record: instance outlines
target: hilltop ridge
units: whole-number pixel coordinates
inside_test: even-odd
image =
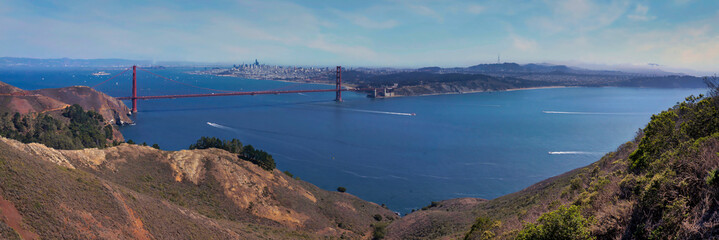
[[[40,89],[27,91],[0,81],[0,112],[27,114],[32,113],[49,113],[55,115],[60,112],[65,108],[75,104],[81,105],[84,109],[95,111],[102,115],[107,124],[123,125],[133,123],[132,119],[129,118],[130,110],[123,102],[89,87],[83,86],[75,86],[59,88]]]
[[[0,213],[0,229],[12,229],[5,237],[27,234],[48,238],[106,238],[110,236],[140,239],[175,239],[179,238],[214,239],[312,239],[328,237],[357,239],[370,237],[373,231],[372,224],[389,221],[396,218],[394,213],[373,203],[367,202],[349,194],[322,190],[308,183],[292,178],[278,170],[267,171],[226,151],[218,149],[172,151],[162,151],[150,147],[126,144],[104,149],[55,150],[36,143],[26,144],[0,137],[0,192],[0,197],[9,202]],[[8,216],[8,212],[16,212],[20,216]]]

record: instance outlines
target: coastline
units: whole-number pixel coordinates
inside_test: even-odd
[[[515,88],[503,90],[501,91],[516,91],[529,90],[546,89],[565,88],[575,88],[579,86],[546,86],[544,87],[538,87],[520,88]]]
[[[239,76],[229,75],[207,74],[199,73],[191,73],[189,74],[203,75],[207,75],[223,77],[233,77],[238,78],[255,80],[270,81],[274,81],[292,83],[311,84],[334,86],[336,84],[326,83],[317,82],[297,81],[290,80],[272,79],[262,79],[248,78],[244,78]]]
[[[507,92],[512,91],[535,90],[543,89],[566,88],[573,88],[577,86],[546,86],[544,87],[539,87],[517,88],[512,88],[501,90],[481,90],[462,92],[444,92],[427,94],[415,95],[398,95],[387,97],[376,97],[379,98],[387,98],[408,97],[415,97],[428,96],[445,95],[468,94],[476,93],[491,92]]]
[[[562,88],[566,88],[579,87],[577,86],[545,86],[541,87],[514,88],[510,88],[501,90],[478,90],[462,92],[440,92],[428,94],[412,95],[397,95],[386,97],[375,97],[381,99],[386,98],[409,97],[428,96],[443,95],[462,94],[466,94],[488,92],[503,92],[529,90],[547,89]],[[237,76],[231,75],[207,74],[194,72],[190,74],[218,76],[221,77],[231,77],[256,80],[285,82],[288,83],[311,84],[324,85],[329,86],[333,86],[336,84],[316,82],[311,82],[291,80],[271,79],[263,79],[245,78]],[[348,84],[342,84],[353,89],[355,86]]]

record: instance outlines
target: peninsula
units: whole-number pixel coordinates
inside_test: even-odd
[[[702,78],[688,75],[660,71],[648,72],[596,71],[559,65],[537,64],[498,63],[496,64],[483,64],[467,67],[446,68],[432,67],[413,69],[375,68],[345,68],[342,73],[343,85],[354,88],[372,88],[378,91],[367,92],[368,96],[376,98],[446,94],[458,94],[476,92],[501,91],[521,89],[557,87],[639,87],[666,88],[700,88],[704,86]],[[192,72],[194,74],[204,74],[220,76],[228,76],[252,79],[260,79],[319,84],[334,84],[336,76],[335,68],[326,67],[296,67],[264,65],[257,62],[250,64],[234,65],[230,68],[216,67],[212,69]]]

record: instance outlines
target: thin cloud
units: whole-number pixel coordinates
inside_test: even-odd
[[[355,16],[350,16],[353,23],[357,25],[365,28],[376,29],[390,29],[395,27],[400,23],[397,21],[392,19],[384,21],[376,21],[369,18],[365,16],[357,15],[353,15]]]
[[[399,22],[393,19],[386,20],[382,21],[378,21],[366,16],[361,14],[342,11],[333,8],[332,12],[337,16],[345,19],[358,26],[369,29],[389,29],[397,27],[399,24]]]
[[[657,17],[648,15],[649,7],[638,3],[633,13],[627,16],[629,19],[637,21],[648,21],[653,20]]]
[[[273,0],[230,0],[221,4],[160,0],[137,6],[117,0],[69,3],[61,1],[50,7],[32,2],[0,1],[0,54],[7,56],[95,58],[117,58],[202,61],[239,61],[258,58],[264,61],[281,64],[333,64],[341,62],[356,65],[369,64],[374,66],[465,65],[496,61],[497,54],[502,53],[502,60],[522,62],[535,61],[567,61],[578,60],[607,64],[620,62],[643,63],[657,63],[666,66],[715,70],[719,57],[718,2],[688,2],[681,6],[671,1],[645,1],[640,4],[626,0],[544,0],[523,2],[519,4],[502,1],[477,2],[466,0],[395,0],[373,1],[369,4]],[[691,16],[669,14],[675,7],[695,14]],[[650,21],[658,17],[663,21]]]
[[[316,38],[306,43],[305,46],[316,49],[329,52],[340,55],[343,55],[347,57],[355,58],[363,60],[369,60],[377,58],[378,54],[374,51],[368,48],[361,46],[353,46],[349,45],[341,44],[331,41],[327,41],[326,38],[321,35]]]
[[[538,45],[536,41],[529,39],[524,38],[517,36],[513,36],[512,39],[513,44],[514,48],[515,48],[522,51],[531,51],[536,50]]]
[[[438,21],[439,22],[443,22],[444,20],[443,16],[441,15],[431,8],[424,5],[415,4],[407,2],[405,6],[407,7],[407,9],[416,14],[432,18]]]
[[[562,32],[574,32],[578,33],[592,31],[606,27],[614,23],[627,12],[629,6],[626,1],[617,0],[597,2],[589,0],[562,0],[558,1],[552,1],[546,2],[546,7],[552,11],[548,14],[531,17],[526,20],[527,25],[541,29],[544,31],[552,34]]]
[[[465,7],[466,12],[470,13],[475,15],[483,13],[485,11],[485,7],[480,5],[474,4],[470,4]]]

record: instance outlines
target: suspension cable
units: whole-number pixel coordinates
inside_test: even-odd
[[[238,91],[232,91],[215,89],[202,87],[196,86],[178,81],[156,74],[145,69],[141,68],[138,67],[138,69],[142,70],[158,77],[180,84],[191,87],[201,89],[212,91],[217,91],[231,93],[236,92]]]
[[[129,70],[131,68],[127,68],[127,69],[106,80],[91,87],[92,88],[94,89],[95,88],[98,86],[103,84],[111,80],[116,77],[121,75]]]

